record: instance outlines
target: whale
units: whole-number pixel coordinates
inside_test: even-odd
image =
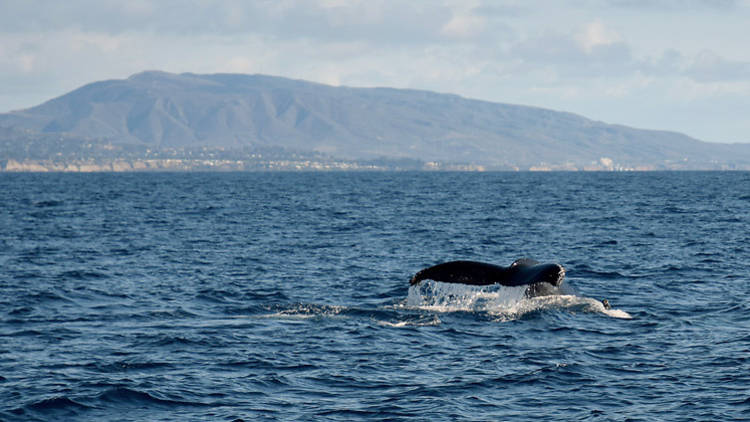
[[[529,258],[521,258],[506,267],[475,261],[453,261],[441,263],[418,271],[410,280],[410,286],[418,285],[424,280],[431,280],[439,282],[462,284],[476,286],[485,286],[498,284],[504,286],[528,286],[524,295],[531,297],[559,294],[565,275],[565,270],[563,266],[555,263],[544,264]]]

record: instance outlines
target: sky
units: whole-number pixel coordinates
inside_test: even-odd
[[[145,70],[202,73],[260,73],[338,85],[366,87],[382,86],[436,91],[495,102],[529,105],[579,114],[595,120],[643,128],[678,131],[708,142],[750,142],[750,0],[463,0],[401,1],[379,0],[238,0],[220,1],[198,0],[68,0],[64,1],[0,0],[0,112],[29,108],[93,81],[124,78]]]

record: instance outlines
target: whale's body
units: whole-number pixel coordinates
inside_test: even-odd
[[[542,264],[531,259],[524,258],[517,260],[507,267],[472,261],[454,261],[442,263],[419,271],[410,280],[410,285],[415,285],[426,279],[442,282],[463,284],[480,286],[498,284],[505,286],[529,286],[525,293],[529,296],[538,296],[554,294],[563,282],[565,274],[564,268],[558,264]]]

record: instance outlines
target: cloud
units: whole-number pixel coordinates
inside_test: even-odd
[[[613,78],[634,72],[636,64],[629,45],[625,43],[615,31],[609,29],[598,20],[585,25],[577,30],[567,33],[548,31],[515,43],[510,50],[510,57],[522,59],[529,67],[544,67],[556,73],[562,77],[575,79],[595,77],[604,77]]]
[[[676,12],[684,12],[688,13],[697,10],[703,10],[712,9],[725,11],[734,9],[742,4],[742,0],[611,0],[603,2],[597,1],[593,2],[621,8],[644,10],[650,10]]]
[[[485,18],[475,15],[455,15],[446,23],[442,27],[440,31],[442,34],[452,38],[456,38],[463,39],[475,37],[483,32],[486,24]]]
[[[579,0],[575,3],[580,7],[602,8],[603,9],[609,8],[629,10],[634,10],[642,12],[652,11],[657,12],[663,12],[692,13],[696,11],[705,11],[709,10],[724,11],[730,11],[742,6],[748,0]]]
[[[685,73],[697,82],[737,81],[750,81],[750,62],[737,61],[727,60],[708,50],[704,50],[695,57]]]
[[[645,73],[662,78],[671,77],[687,78],[698,84],[708,84],[724,82],[744,81],[750,83],[750,61],[734,60],[725,58],[710,50],[703,50],[692,56],[685,55],[674,49],[666,49],[658,59],[647,59],[639,62],[639,69]]]
[[[33,54],[22,54],[17,57],[16,62],[21,70],[26,73],[33,71],[36,58]]]
[[[374,42],[411,43],[441,39],[441,31],[454,17],[450,6],[431,2],[396,2],[384,0],[318,1],[267,0],[251,1],[232,0],[222,1],[180,0],[164,0],[157,2],[136,1],[88,0],[64,2],[20,1],[8,0],[0,3],[0,32],[56,31],[76,29],[85,32],[96,32],[116,35],[131,32],[147,32],[157,34],[180,35],[193,37],[208,34],[221,37],[253,34],[278,39],[304,38],[325,40],[366,39]],[[458,29],[460,19],[452,25]]]
[[[585,51],[590,53],[593,48],[603,46],[608,46],[621,41],[622,37],[615,31],[605,26],[602,22],[597,20],[586,25],[582,32],[578,34],[576,38],[583,47]]]

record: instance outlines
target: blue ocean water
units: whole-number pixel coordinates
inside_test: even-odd
[[[750,172],[681,173],[224,173],[130,174],[0,174],[0,420],[133,421],[168,420],[432,420],[750,420]],[[563,264],[567,271],[566,283],[577,294],[527,299],[514,288],[457,286],[431,282],[410,289],[408,279],[419,269],[447,260],[468,259],[507,265],[521,256]],[[605,298],[614,306],[608,312],[598,300]]]

